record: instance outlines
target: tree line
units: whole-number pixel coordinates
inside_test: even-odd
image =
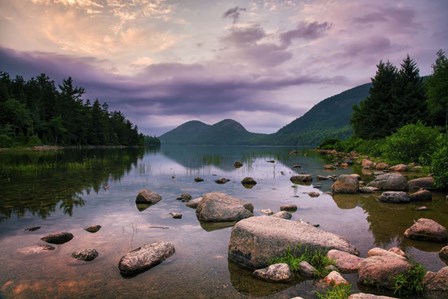
[[[88,99],[84,100],[83,96],[86,92],[84,88],[75,86],[71,77],[62,80],[62,84],[58,85],[46,75],[42,74],[27,81],[19,75],[12,79],[8,73],[0,71],[0,147],[23,146],[31,146],[45,144],[69,146],[87,145],[98,146],[141,146],[147,144],[161,145],[157,138],[145,136],[138,131],[138,127],[129,120],[119,111],[110,112],[107,103],[101,103],[97,98],[93,103]]]

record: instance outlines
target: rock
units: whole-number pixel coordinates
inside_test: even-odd
[[[24,229],[25,231],[32,232],[40,229],[42,227],[40,226],[32,226],[34,227],[29,227]]]
[[[40,239],[48,243],[57,244],[63,244],[70,241],[74,236],[71,233],[67,232],[59,232],[61,233],[51,234],[46,236]]]
[[[299,175],[295,175],[290,178],[290,181],[295,184],[308,183],[312,182],[312,178],[311,174],[297,174]]]
[[[97,257],[98,255],[98,254],[97,250],[91,248],[89,249],[85,249],[76,251],[72,253],[72,257],[79,260],[87,261],[91,261]]]
[[[367,169],[371,168],[375,166],[375,163],[367,159],[363,159],[361,163],[362,167],[362,168],[366,168]]]
[[[239,168],[243,166],[243,163],[239,161],[235,161],[234,163],[234,167],[237,168]]]
[[[293,204],[288,204],[290,205],[284,205],[280,207],[281,212],[282,211],[293,212],[297,211],[297,205]]]
[[[32,245],[34,246],[30,246],[18,249],[17,252],[24,255],[31,255],[43,253],[52,251],[56,248],[50,245]]]
[[[196,209],[199,204],[202,201],[202,197],[198,197],[200,198],[196,198],[192,200],[191,200],[185,204],[188,207]]]
[[[257,182],[251,177],[246,177],[240,182],[244,185],[248,185],[253,186],[257,184]]]
[[[318,181],[325,180],[331,180],[331,177],[327,176],[317,175],[317,179]]]
[[[360,187],[359,190],[359,192],[364,193],[374,193],[374,192],[379,190],[378,188],[374,187],[369,187],[363,186],[365,187]]]
[[[265,215],[269,216],[274,214],[272,210],[270,209],[262,209],[260,212]]]
[[[338,285],[343,284],[347,285],[349,284],[347,280],[338,272],[337,271],[333,271],[328,274],[328,275],[324,277],[321,281],[328,285]]]
[[[427,207],[425,206],[421,206],[416,208],[415,207],[414,211],[426,211],[431,210]]]
[[[434,179],[433,177],[421,177],[423,178],[419,178],[413,179],[408,182],[409,184],[409,189],[412,190],[424,189],[429,190],[435,190]]]
[[[409,170],[409,169],[408,165],[404,164],[399,164],[395,165],[389,168],[390,171],[403,172],[405,172]]]
[[[335,183],[332,185],[332,189],[334,193],[338,193],[351,194],[357,193],[359,189],[359,181],[357,177],[356,176],[343,174],[339,176]]]
[[[86,231],[91,233],[95,233],[99,231],[101,229],[101,225],[93,225],[91,226],[90,226],[84,229]]]
[[[317,271],[310,263],[306,261],[303,261],[299,263],[298,269],[300,276],[307,278],[313,278],[317,276]]]
[[[391,252],[382,249],[373,253],[369,251],[370,255],[359,263],[358,282],[361,284],[392,289],[394,285],[393,279],[396,275],[404,273],[410,270],[412,266],[412,264],[404,258]]]
[[[308,195],[311,197],[316,198],[314,197],[319,197],[320,195],[320,193],[315,191],[311,191],[313,192],[309,192]]]
[[[290,220],[292,218],[292,214],[286,211],[282,211],[278,212],[272,215],[272,217],[280,218],[281,219]]]
[[[393,247],[388,250],[388,251],[398,255],[406,258],[406,253],[399,248],[397,247]]]
[[[214,192],[203,194],[202,199],[197,208],[196,211],[197,218],[202,221],[211,222],[217,222],[238,221],[245,218],[252,217],[254,208],[252,204],[248,202],[232,197],[224,193]]]
[[[275,163],[275,160],[268,160],[265,162],[271,163]]]
[[[272,217],[266,216],[259,216],[242,220],[235,224],[232,230],[228,250],[228,255],[230,260],[240,265],[251,268],[261,268],[266,267],[273,258],[280,256],[286,252],[289,248],[296,248],[297,254],[300,254],[308,248],[327,250],[332,249],[337,249],[355,254],[358,254],[357,249],[351,244],[340,236],[319,229],[309,224]]]
[[[340,167],[344,168],[348,168],[350,165],[350,164],[346,162],[342,162],[344,163],[341,163]]]
[[[172,218],[176,219],[180,219],[182,218],[182,214],[181,213],[173,212],[168,213],[172,216]]]
[[[424,218],[420,218],[409,228],[403,234],[408,238],[416,240],[428,241],[433,242],[440,242],[442,243],[448,241],[448,233],[446,228],[433,220]]]
[[[154,204],[158,202],[162,199],[161,195],[158,194],[148,189],[143,189],[141,190],[140,190],[137,196],[136,201],[137,204],[146,204],[150,205]]]
[[[423,285],[425,286],[426,290],[433,291],[448,291],[448,266],[441,269],[437,272],[436,273],[429,271],[426,274],[423,279]]]
[[[389,203],[408,203],[410,202],[410,198],[408,194],[406,192],[400,191],[386,191],[388,192],[384,192],[379,196],[379,200],[382,202]]]
[[[173,244],[168,242],[155,242],[157,243],[146,244],[131,251],[124,256],[120,259],[118,267],[121,274],[127,276],[134,275],[145,271],[157,265],[175,253],[175,249]]]
[[[390,165],[386,163],[382,162],[379,163],[378,162],[375,166],[375,169],[378,170],[385,170],[389,169]]]
[[[191,195],[187,193],[184,193],[182,194],[176,197],[178,198],[175,199],[180,200],[183,202],[187,202],[191,200],[192,198],[192,196]]]
[[[442,248],[439,253],[440,258],[445,259],[443,260],[448,260],[448,246],[446,246]]]
[[[287,263],[279,263],[277,264],[273,264],[266,268],[256,270],[253,272],[253,276],[264,280],[278,282],[286,282],[290,281],[292,277],[292,273]]]
[[[406,258],[404,253],[400,250],[401,252],[396,253],[396,250],[394,249],[390,250],[386,250],[381,248],[376,247],[371,249],[370,249],[367,254],[368,257],[377,256],[386,256],[386,257],[402,259],[402,260],[407,261],[407,258]]]
[[[396,297],[383,296],[370,294],[362,293],[356,293],[358,294],[353,294],[348,297],[348,299],[396,299]]]
[[[202,182],[205,180],[203,178],[199,177],[195,177],[194,180],[196,182]]]
[[[387,174],[382,174],[377,177],[366,186],[371,187],[375,187],[379,189],[379,190],[392,191],[407,191],[409,187],[407,181],[405,177],[399,173],[385,173]]]
[[[331,164],[327,164],[322,167],[326,170],[335,170],[336,168],[337,167]]]
[[[230,181],[230,180],[225,178],[222,178],[215,180],[215,183],[220,184],[224,184]]]
[[[430,191],[423,189],[421,189],[409,195],[411,201],[415,202],[416,201],[431,201],[432,199],[432,194]]]
[[[357,272],[359,268],[359,263],[364,259],[355,255],[342,251],[336,249],[332,249],[327,253],[327,257],[335,261],[336,266],[341,272],[346,273]]]
[[[301,166],[297,164],[293,165],[292,164],[291,168],[296,169],[301,168]]]

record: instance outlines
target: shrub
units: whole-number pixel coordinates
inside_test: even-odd
[[[42,142],[38,136],[34,135],[30,137],[27,142],[27,146],[33,147],[31,146],[37,146],[42,145]]]
[[[386,160],[393,164],[402,163],[418,162],[424,165],[430,165],[431,161],[431,155],[437,143],[437,138],[440,134],[437,129],[425,126],[420,121],[416,124],[409,124],[402,127],[395,133],[385,139],[383,150],[384,150],[383,155]]]
[[[419,293],[423,292],[424,288],[422,282],[426,272],[425,268],[420,264],[414,263],[411,269],[404,273],[399,274],[394,277],[394,287],[393,285],[394,292],[401,296],[401,295],[405,295],[415,293]]]
[[[0,137],[0,148],[6,148],[14,146],[14,142],[12,138],[10,136],[3,134],[1,134]]]
[[[348,298],[351,292],[351,285],[341,284],[337,285],[333,285],[328,289],[327,289],[323,292],[317,292],[316,294],[317,298],[322,299],[344,299]]]
[[[439,188],[448,188],[448,137],[446,136],[440,135],[437,141],[437,147],[436,151],[432,155],[432,162],[431,167],[436,186]]]

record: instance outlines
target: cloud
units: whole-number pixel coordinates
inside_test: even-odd
[[[291,44],[294,39],[298,39],[311,40],[319,38],[323,36],[328,31],[331,29],[332,25],[331,23],[325,22],[321,23],[317,22],[305,23],[307,22],[302,22],[297,25],[296,29],[291,30],[285,32],[280,35],[280,39],[283,45],[287,47]]]
[[[238,22],[240,15],[242,11],[246,11],[246,8],[241,8],[237,6],[236,7],[229,9],[223,14],[223,18],[230,18],[233,20],[233,24],[235,24]]]

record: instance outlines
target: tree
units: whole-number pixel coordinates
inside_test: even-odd
[[[432,65],[433,71],[432,75],[428,78],[426,84],[427,90],[428,104],[431,110],[435,114],[440,113],[444,113],[445,123],[445,132],[448,133],[448,60],[445,55],[444,51],[440,50],[437,53],[437,58],[434,64]]]

